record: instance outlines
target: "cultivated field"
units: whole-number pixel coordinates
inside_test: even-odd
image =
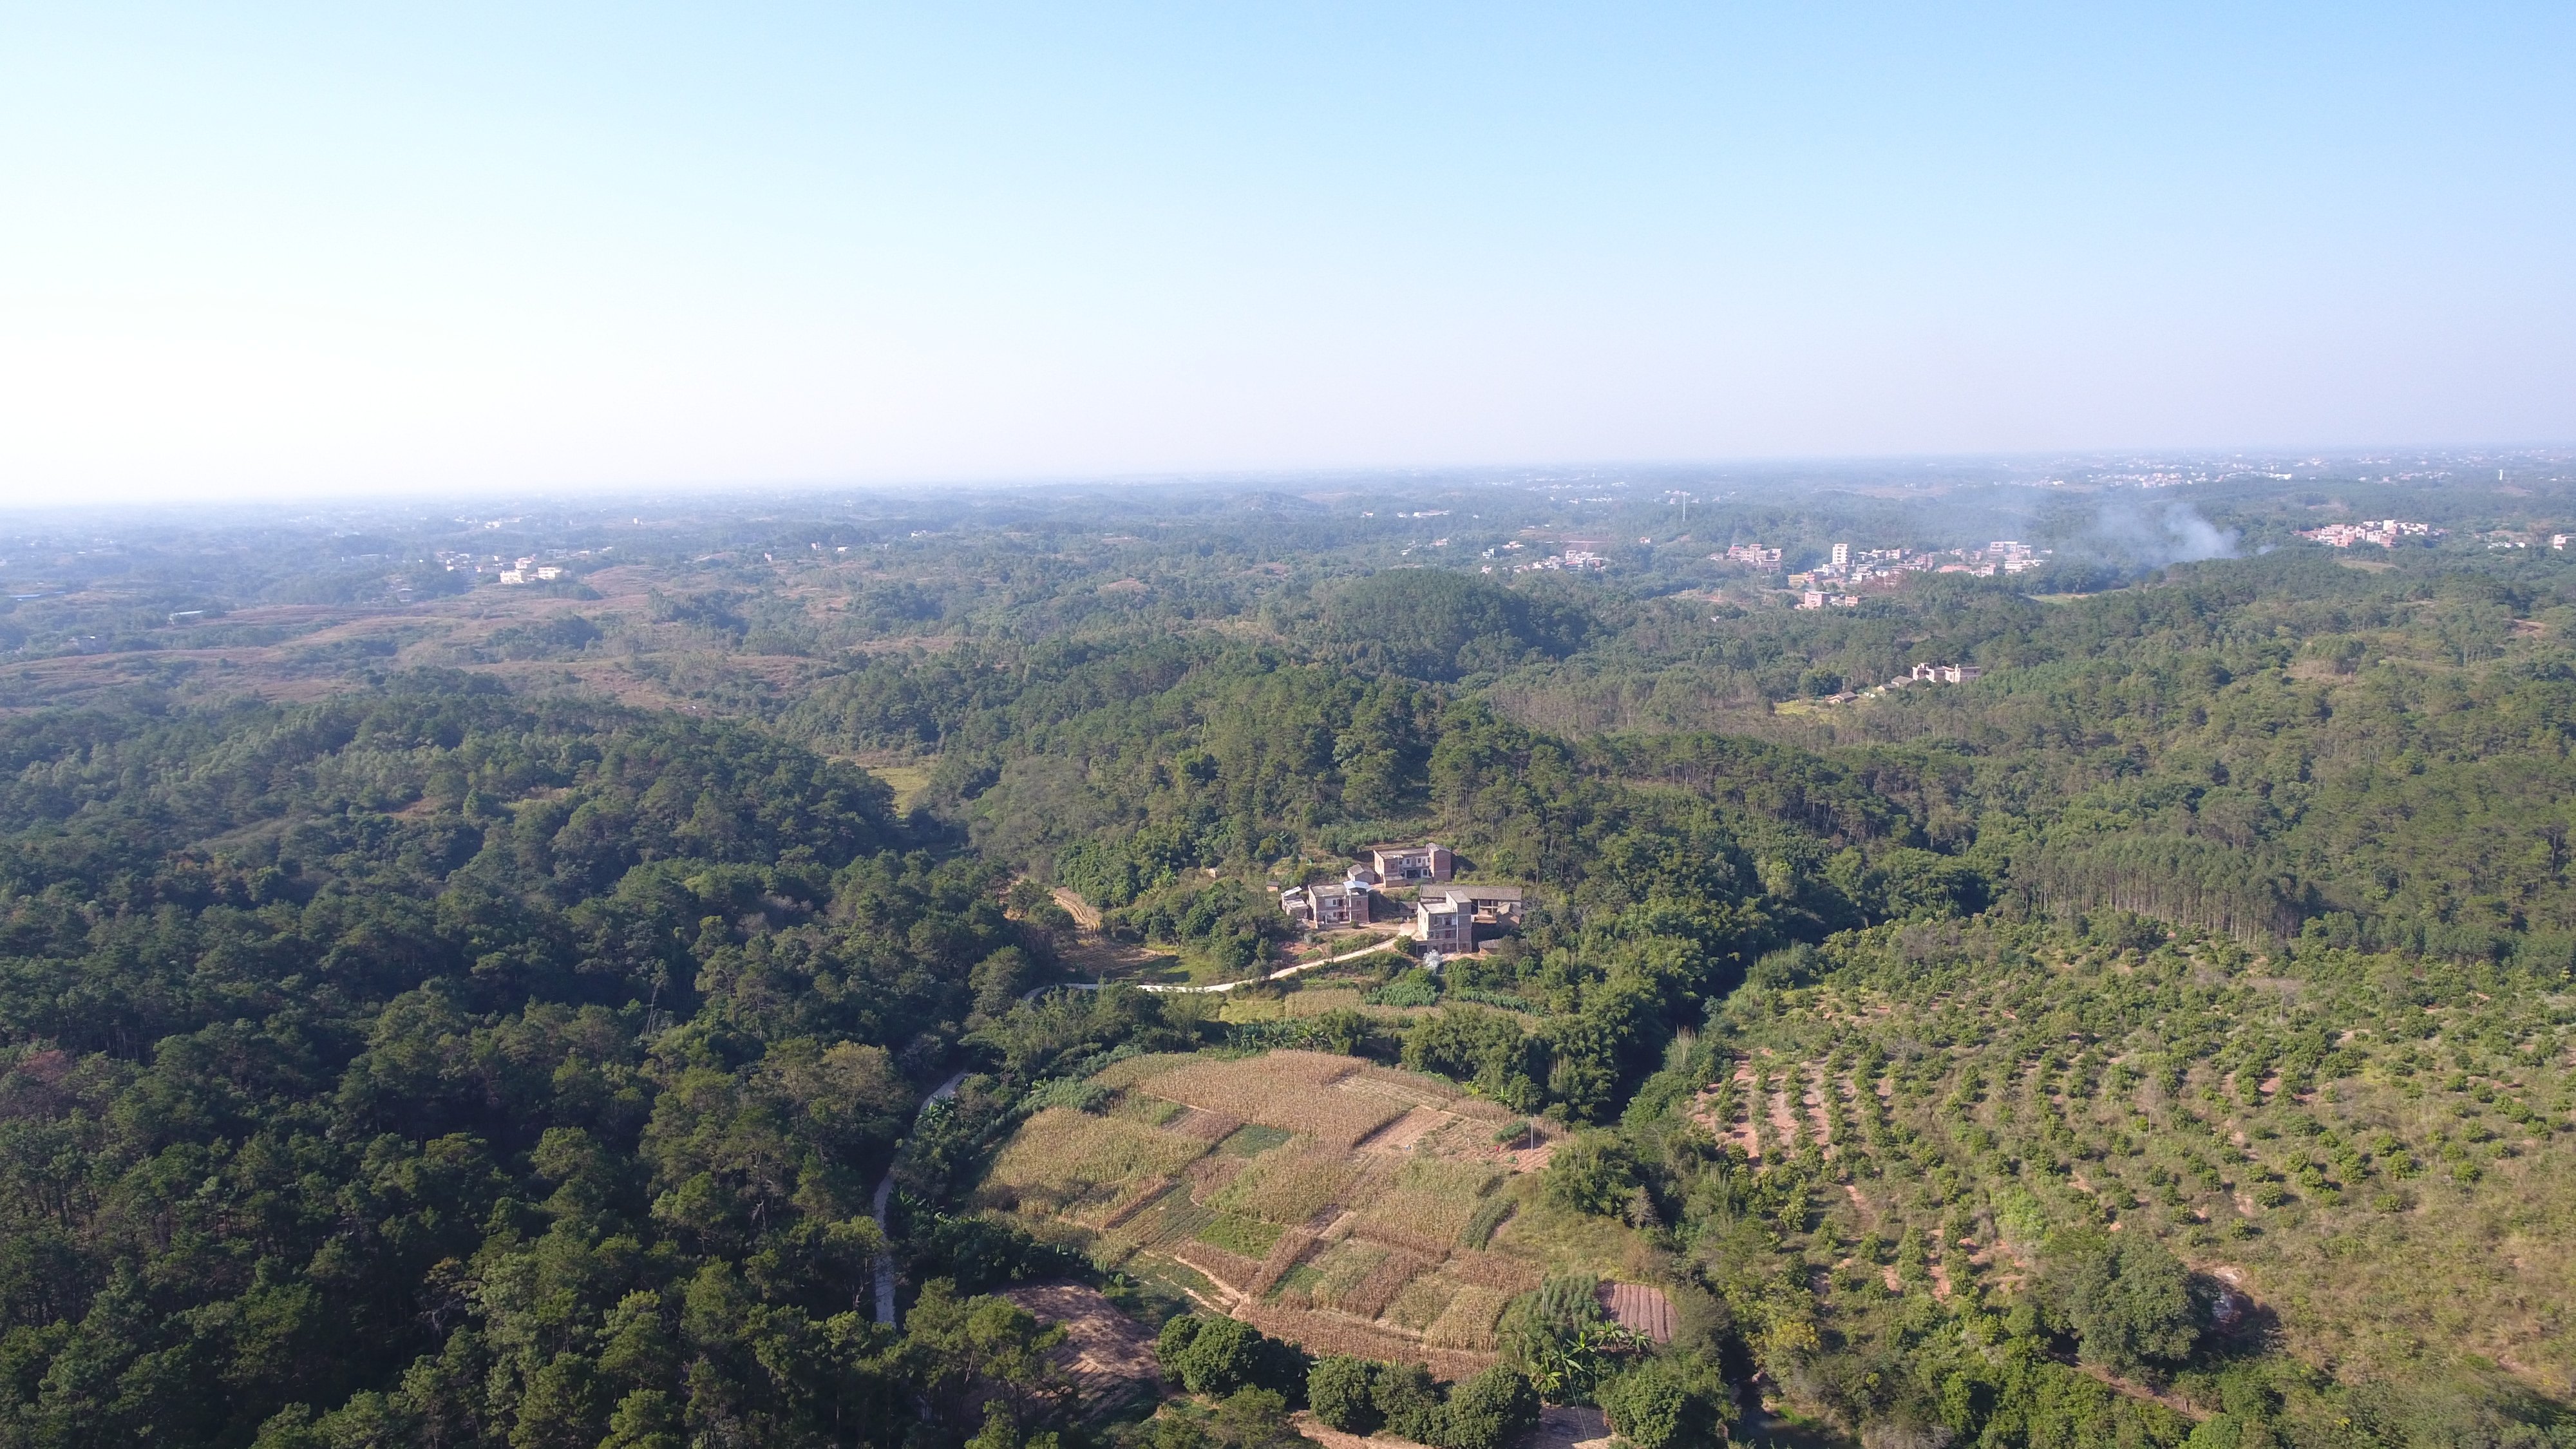
[[[981,1189],[981,1206],[1016,1214],[1044,1236],[1079,1240],[1099,1259],[1189,1291],[1208,1305],[1316,1350],[1424,1362],[1446,1377],[1472,1373],[1494,1360],[1495,1322],[1513,1297],[1536,1287],[1557,1248],[1513,1243],[1505,1228],[1529,1198],[1531,1156],[1495,1138],[1519,1118],[1435,1080],[1325,1053],[1277,1051],[1253,1057],[1157,1056],[1122,1063],[1094,1079],[1114,1094],[1093,1113],[1054,1107],[1031,1118],[1001,1153]]]

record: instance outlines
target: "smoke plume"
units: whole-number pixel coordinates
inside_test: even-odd
[[[2239,556],[2239,536],[2235,530],[2220,530],[2189,504],[2177,501],[2153,509],[2122,500],[2105,503],[2081,542],[2106,560],[2141,568],[2154,568],[2176,563]]]

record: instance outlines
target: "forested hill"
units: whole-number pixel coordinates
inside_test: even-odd
[[[1562,658],[1449,596],[1495,585],[1452,581],[1424,600],[1426,644],[1335,662],[1330,609],[1263,644],[1206,635],[1122,648],[1099,644],[877,658],[788,710],[783,726],[830,749],[937,751],[933,798],[976,821],[979,844],[1040,869],[1072,840],[1101,832],[1188,866],[1268,862],[1304,838],[1342,849],[1414,824],[1449,823],[1430,765],[1442,734],[1488,714],[1533,730],[1586,788],[1671,784],[1807,836],[1767,847],[1782,864],[1814,876],[1816,845],[1933,849],[1978,872],[1985,892],[2067,911],[2113,906],[2252,941],[2317,932],[2336,944],[2564,966],[2576,958],[2576,905],[2565,846],[2576,782],[2564,765],[2576,713],[2576,579],[2563,567],[2354,569],[2287,554],[2179,568],[2154,586],[2056,602],[1946,581],[1850,612],[1748,611],[1689,598],[1603,608]],[[1822,692],[1884,680],[1924,659],[1985,663],[1975,687],[1917,687],[1851,705],[1811,704]],[[1458,615],[1494,621],[1476,647],[1520,662],[1462,679],[1448,663],[1407,674],[1392,661],[1458,649]]]
[[[984,1289],[1069,1274],[1151,1319],[1177,1306],[1067,1239],[1042,1245],[973,1212],[980,1175],[1017,1124],[1121,1111],[1091,1078],[1141,1053],[1303,1047],[1396,1063],[1548,1124],[1545,1200],[1570,1239],[1634,1244],[1618,1271],[1669,1290],[1688,1331],[1579,1381],[1671,1401],[1669,1449],[1729,1433],[1910,1448],[2572,1445],[2576,968],[2576,564],[2550,549],[2451,541],[2356,558],[2293,541],[2326,505],[2262,496],[2221,521],[2280,551],[2151,569],[2068,556],[2034,575],[1931,575],[1816,610],[1640,507],[1612,531],[1495,495],[1444,496],[1397,538],[1380,499],[1171,505],[1156,517],[897,517],[862,535],[734,518],[637,563],[594,536],[543,584],[444,582],[349,605],[153,596],[29,592],[0,722],[0,1449],[135,1443],[268,1449],[482,1448],[1275,1449],[1276,1421],[1080,1419],[1047,1384],[1044,1334]],[[1276,888],[1333,875],[1373,843],[1447,843],[1470,879],[1527,890],[1517,927],[1433,973],[1390,951],[1265,985],[1295,943]],[[1036,990],[1125,972],[1242,986],[1225,996]],[[1859,693],[1921,662],[1980,665],[1976,681]],[[1511,570],[1602,533],[1607,569]],[[1076,936],[1055,889],[1102,911],[1103,931]],[[879,1265],[912,1319],[876,1322]],[[1770,504],[1697,529],[1775,528]]]
[[[318,705],[164,717],[106,712],[7,721],[0,826],[0,1444],[241,1443],[291,1404],[346,1410],[341,1426],[369,1443],[596,1444],[615,1420],[635,1445],[690,1423],[746,1442],[807,1443],[905,1393],[858,1308],[877,1244],[869,1194],[917,1095],[978,1011],[1007,1006],[1045,947],[1006,919],[990,870],[905,852],[878,781],[756,732],[508,694],[460,675],[427,675]]]

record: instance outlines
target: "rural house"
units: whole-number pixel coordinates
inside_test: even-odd
[[[1523,909],[1523,893],[1520,887],[1491,885],[1453,885],[1445,893],[1454,900],[1464,902],[1479,920],[1507,926],[1519,924]]]
[[[1454,872],[1454,857],[1449,850],[1433,842],[1418,846],[1386,845],[1370,848],[1371,866],[1383,882],[1390,885],[1448,881]]]
[[[1417,903],[1417,917],[1413,934],[1428,948],[1448,953],[1464,953],[1474,950],[1475,911],[1472,903],[1443,894],[1425,895]]]
[[[1293,919],[1316,930],[1368,924],[1373,920],[1371,893],[1365,885],[1354,882],[1332,882],[1309,887],[1289,887],[1281,892],[1281,908]]]

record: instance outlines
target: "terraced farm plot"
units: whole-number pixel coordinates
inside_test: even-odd
[[[1404,1162],[1389,1185],[1360,1215],[1360,1231],[1393,1242],[1446,1249],[1459,1243],[1488,1193],[1500,1184],[1505,1174],[1484,1163],[1464,1163],[1435,1158],[1417,1158]]]
[[[1442,1315],[1459,1291],[1458,1284],[1434,1275],[1425,1275],[1410,1282],[1399,1292],[1381,1317],[1386,1323],[1416,1333],[1423,1333]]]
[[[1281,1128],[1250,1123],[1234,1131],[1218,1143],[1218,1150],[1227,1157],[1250,1158],[1291,1142],[1295,1134]]]
[[[1199,1240],[1256,1259],[1266,1255],[1281,1233],[1279,1226],[1219,1210],[1198,1233]]]
[[[1345,1154],[1316,1151],[1274,1150],[1261,1155],[1216,1198],[1216,1205],[1282,1225],[1307,1223],[1326,1208],[1346,1203],[1369,1172],[1366,1165]]]
[[[1351,1294],[1376,1271],[1393,1250],[1354,1239],[1346,1239],[1332,1247],[1312,1263],[1316,1277],[1306,1294],[1319,1306],[1346,1308]]]
[[[1101,1196],[1137,1179],[1178,1173],[1204,1153],[1207,1145],[1118,1118],[1092,1115],[1067,1108],[1049,1108],[1031,1117],[996,1161],[987,1182],[1007,1189],[1022,1206],[1060,1212]]]
[[[1112,1091],[1090,1114],[1059,1108],[1033,1116],[995,1162],[983,1200],[1018,1212],[1061,1241],[1067,1232],[1140,1276],[1183,1285],[1208,1306],[1289,1332],[1316,1353],[1342,1348],[1430,1363],[1440,1373],[1472,1372],[1493,1360],[1493,1327],[1505,1303],[1539,1285],[1541,1264],[1512,1242],[1492,1251],[1483,1246],[1516,1198],[1505,1186],[1523,1161],[1495,1143],[1495,1124],[1515,1119],[1435,1079],[1319,1053],[1285,1051],[1247,1058],[1159,1058],[1142,1067],[1130,1061],[1094,1080]]]
[[[1347,1147],[1400,1115],[1405,1104],[1384,1095],[1334,1090],[1360,1066],[1353,1059],[1285,1050],[1250,1059],[1201,1061],[1147,1078],[1139,1084],[1147,1093],[1234,1118],[1305,1135],[1334,1147]]]
[[[1440,1315],[1425,1329],[1425,1343],[1435,1347],[1481,1351],[1495,1348],[1495,1327],[1503,1311],[1515,1295],[1512,1291],[1472,1285],[1461,1285]]]

